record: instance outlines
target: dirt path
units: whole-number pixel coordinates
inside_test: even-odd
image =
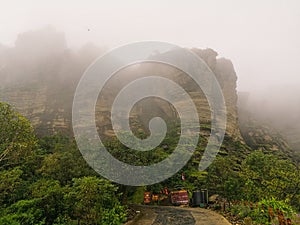
[[[135,210],[140,212],[133,221],[128,222],[126,225],[231,225],[225,218],[218,214],[212,211],[200,208],[187,208],[189,207],[183,208],[179,207],[159,206],[150,206],[137,205],[133,206]]]

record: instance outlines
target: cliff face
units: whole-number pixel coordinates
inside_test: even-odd
[[[38,70],[32,71],[27,71],[32,75],[23,82],[11,81],[0,89],[0,93],[2,98],[16,107],[17,110],[31,120],[38,133],[42,135],[46,135],[58,132],[71,133],[71,113],[73,96],[80,77],[83,73],[88,64],[87,59],[85,63],[79,63],[83,60],[77,55],[69,52],[68,54],[57,55],[55,61],[42,62],[37,66]],[[205,124],[210,123],[210,111],[209,106],[203,93],[188,76],[173,68],[168,68],[162,65],[148,65],[142,65],[137,69],[130,68],[117,74],[108,82],[107,86],[103,91],[103,96],[97,105],[96,112],[99,130],[101,134],[108,136],[113,135],[113,133],[110,122],[110,116],[111,106],[115,96],[125,84],[150,70],[158,72],[164,76],[173,80],[186,89],[196,104],[200,118],[201,123]],[[235,139],[241,139],[238,126],[237,113],[236,75],[232,63],[226,59],[217,59],[217,53],[210,49],[203,50],[197,49],[193,49],[209,66],[216,75],[224,94],[227,110],[227,133]],[[167,120],[172,120],[176,114],[173,107],[166,102],[159,99],[145,99],[134,108],[131,116],[132,126],[141,129],[147,129],[149,120],[154,116],[160,116]],[[10,68],[17,66],[12,64],[7,66],[5,70],[5,74],[11,74]],[[22,70],[22,65],[17,65],[19,70]],[[162,86],[161,91],[164,91]]]
[[[174,81],[186,90],[193,100],[196,106],[201,124],[210,124],[211,118],[211,112],[205,96],[201,90],[189,76],[177,69],[163,64],[155,63],[143,63],[133,68],[131,67],[125,69],[118,73],[107,83],[106,87],[102,92],[102,99],[98,103],[96,110],[96,115],[98,115],[99,120],[100,133],[105,133],[109,135],[113,135],[112,128],[110,122],[110,109],[115,98],[121,89],[136,78],[160,74],[158,75]],[[204,60],[215,74],[220,84],[225,98],[227,111],[227,134],[236,140],[242,140],[238,126],[237,105],[236,82],[237,78],[232,63],[226,59],[217,59],[217,53],[211,49],[199,50],[201,49],[193,49],[193,51]],[[131,116],[131,126],[140,129],[147,130],[150,119],[157,116],[161,117],[167,121],[174,121],[178,116],[174,108],[168,103],[158,98],[144,99],[133,108]],[[155,84],[157,93],[168,92],[160,83]],[[140,91],[143,91],[142,86]]]
[[[76,52],[69,50],[63,33],[57,32],[53,27],[47,27],[40,30],[27,32],[19,35],[14,48],[8,48],[0,45],[0,101],[5,101],[13,105],[16,109],[30,120],[39,135],[47,135],[58,132],[71,133],[71,115],[73,95],[75,91],[77,84],[86,67],[103,51],[91,44],[87,44]]]
[[[251,100],[251,93],[241,92],[238,93],[239,99],[238,103],[239,119],[239,125],[242,136],[246,143],[253,149],[260,149],[266,151],[270,151],[274,153],[283,153],[299,161],[299,153],[300,145],[299,136],[300,132],[298,116],[293,117],[293,113],[289,112],[289,107],[275,107],[269,108],[266,100],[259,101]],[[283,113],[284,109],[287,111]],[[278,99],[275,96],[274,99]]]
[[[25,33],[19,36],[14,48],[0,47],[0,56],[2,69],[0,73],[1,82],[0,87],[0,100],[10,102],[20,113],[29,118],[39,135],[47,135],[57,132],[72,133],[71,125],[72,103],[77,84],[88,65],[100,54],[101,50],[91,45],[85,46],[77,52],[70,51],[67,47],[63,35],[50,28],[38,31]],[[126,83],[150,71],[154,71],[176,82],[188,92],[196,104],[201,122],[205,124],[210,123],[211,112],[205,97],[202,92],[189,77],[178,70],[161,65],[142,64],[137,68],[129,68],[116,74],[107,84],[97,105],[96,112],[99,133],[108,136],[113,135],[110,120],[111,105],[116,95]],[[238,125],[236,82],[237,78],[232,63],[226,59],[218,59],[216,52],[211,49],[191,49],[204,60],[215,74],[224,94],[227,110],[227,134],[237,140],[241,138]],[[135,128],[147,130],[149,120],[154,116],[160,116],[167,120],[176,118],[176,113],[171,105],[164,101],[155,99],[145,99],[132,110],[131,125]],[[160,91],[167,91],[162,86]],[[44,45],[52,47],[44,49]],[[35,50],[29,51],[30,47]]]
[[[70,132],[70,127],[71,119],[70,115],[71,109],[71,103],[72,99],[69,93],[59,94],[45,85],[40,83],[29,83],[27,87],[23,87],[17,86],[12,87],[4,88],[0,94],[5,96],[4,99],[11,104],[23,115],[29,119],[39,135],[47,135],[55,133],[60,131],[65,132]]]
[[[217,53],[211,49],[200,50],[198,49],[194,49],[194,52],[200,56],[207,64],[215,74],[220,85],[224,96],[226,105],[227,113],[227,133],[234,137],[241,138],[238,123],[238,119],[237,102],[238,100],[236,88],[237,88],[237,76],[234,69],[232,62],[228,59],[222,58],[217,59]]]

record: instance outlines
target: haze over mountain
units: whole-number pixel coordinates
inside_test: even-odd
[[[233,63],[238,76],[237,87],[238,92],[249,92],[249,105],[253,111],[261,117],[261,113],[268,117],[273,118],[269,113],[276,114],[276,124],[280,121],[284,121],[294,127],[299,127],[296,117],[299,113],[298,99],[300,82],[299,78],[300,68],[299,58],[300,40],[300,26],[299,1],[295,0],[255,1],[244,1],[240,2],[232,0],[222,1],[189,1],[188,5],[180,1],[160,1],[156,0],[148,2],[134,0],[130,3],[117,1],[78,1],[74,2],[62,1],[39,2],[31,0],[22,2],[13,0],[3,2],[0,11],[0,21],[2,21],[0,31],[0,72],[6,68],[2,54],[8,49],[12,50],[9,57],[17,61],[17,56],[26,58],[23,63],[38,61],[39,56],[50,54],[67,49],[81,49],[86,43],[90,43],[108,49],[130,42],[152,39],[175,43],[184,47],[205,49],[211,48],[218,52],[219,56],[229,58]],[[39,49],[37,40],[27,40],[31,43],[28,48],[20,47],[20,42],[26,43],[26,37],[18,37],[20,33],[41,29],[48,24],[52,24],[61,33],[57,38],[55,46],[49,43],[41,43]],[[90,48],[97,56],[99,52],[90,44]],[[261,110],[256,104],[262,104],[265,110]],[[284,120],[280,119],[284,113]],[[253,106],[250,102],[255,102]],[[281,126],[280,122],[277,126]]]
[[[47,134],[61,130],[70,130],[72,101],[77,84],[86,69],[94,59],[105,52],[105,47],[99,47],[91,43],[87,44],[76,50],[69,48],[64,33],[51,26],[46,26],[44,28],[19,34],[14,47],[10,47],[2,45],[0,49],[0,56],[2,68],[0,72],[1,83],[0,88],[1,99],[14,104],[25,116],[29,117],[40,134]],[[240,116],[237,115],[236,75],[233,65],[229,60],[218,57],[218,53],[210,49],[204,50],[192,50],[200,55],[215,73],[219,80],[227,101],[228,117],[228,132],[238,137],[239,135],[237,120],[238,116],[242,125],[248,124],[249,120],[245,120],[245,115],[252,118],[262,125],[269,125],[280,133],[296,151],[299,147],[298,136],[299,132],[299,113],[300,105],[296,94],[299,90],[297,86],[287,89],[280,87],[263,92],[240,93],[239,100]],[[108,88],[106,103],[100,109],[106,116],[100,118],[109,117],[109,103],[115,94],[113,90],[118,90],[125,80],[116,78],[112,84],[114,88]],[[148,70],[155,70],[170,74],[178,74],[178,72],[168,69],[158,68],[154,65],[142,67],[134,73],[143,73]],[[192,82],[182,81],[181,77],[172,75],[174,79],[178,81],[193,93],[193,86]],[[102,119],[101,127],[106,127],[103,131],[110,135],[109,119]],[[168,115],[172,114],[162,104],[158,104],[160,110]],[[202,105],[201,100],[198,104],[204,114],[206,106]],[[136,69],[122,73],[125,77]],[[196,101],[200,98],[195,95]],[[131,79],[136,76],[130,75]]]
[[[133,219],[133,223],[150,223],[180,224],[217,223],[212,220],[212,210],[220,212],[229,222],[218,216],[218,222],[226,224],[275,224],[280,221],[289,224],[300,224],[300,61],[299,53],[300,47],[300,2],[296,0],[239,1],[235,0],[194,0],[186,1],[176,0],[128,1],[110,0],[72,1],[0,0],[0,219],[0,224],[122,224]],[[93,64],[98,57],[112,50],[124,50],[132,42],[141,47],[122,55],[116,54],[106,55],[99,64]],[[145,44],[145,40],[163,41],[168,46],[176,45],[183,48],[166,47],[154,49]],[[176,210],[163,205],[175,205],[188,204],[195,207]],[[123,65],[138,55],[143,55],[146,61]],[[116,71],[112,74],[107,73],[111,65]],[[171,64],[159,62],[170,59]],[[204,206],[208,209],[196,209]]]
[[[2,21],[0,31],[0,43],[13,47],[18,34],[26,31],[40,29],[49,23],[64,32],[69,47],[77,49],[90,41],[98,46],[105,46],[112,48],[129,42],[147,40],[159,40],[174,43],[184,47],[193,48],[211,48],[217,51],[221,57],[231,58],[239,77],[238,82],[238,90],[255,92],[280,85],[299,85],[299,77],[300,65],[299,61],[300,35],[299,29],[300,25],[299,1],[295,0],[238,1],[232,0],[220,1],[216,0],[208,1],[191,0],[188,4],[178,0],[154,1],[142,1],[134,0],[130,2],[110,1],[79,1],[73,2],[56,0],[48,2],[39,2],[32,0],[24,2],[14,0],[2,2],[0,10],[0,21]]]

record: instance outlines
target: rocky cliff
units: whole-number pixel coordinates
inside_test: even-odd
[[[1,81],[0,86],[0,100],[8,102],[14,106],[20,113],[29,118],[39,135],[48,135],[57,132],[71,133],[71,113],[73,96],[78,82],[85,69],[102,50],[90,44],[84,46],[76,52],[68,49],[63,33],[57,32],[53,27],[47,27],[40,30],[27,32],[19,35],[13,48],[0,46],[0,69],[0,77]]]
[[[86,46],[78,52],[71,52],[63,43],[50,49],[52,51],[35,51],[36,56],[33,56],[29,59],[24,56],[19,58],[19,53],[26,49],[23,45],[27,45],[34,44],[27,42],[34,33],[22,34],[15,48],[2,50],[0,54],[5,62],[5,68],[0,72],[0,76],[3,81],[0,87],[0,93],[1,99],[10,103],[15,106],[17,110],[31,120],[33,125],[41,136],[59,132],[71,133],[71,113],[73,96],[78,82],[85,69],[97,55],[100,51],[96,51],[90,46]],[[106,87],[103,91],[103,96],[97,105],[96,112],[98,122],[98,126],[100,133],[108,136],[113,134],[110,122],[110,108],[115,96],[122,87],[131,80],[150,70],[159,72],[165,76],[173,80],[186,89],[196,104],[200,117],[200,122],[206,124],[210,122],[210,110],[205,97],[202,92],[187,75],[173,68],[168,68],[162,65],[156,65],[146,64],[134,69],[130,67],[118,73],[108,82]],[[217,58],[217,53],[211,49],[199,50],[201,49],[191,49],[204,60],[215,74],[219,82],[225,97],[227,112],[227,133],[235,139],[241,139],[238,126],[236,82],[237,78],[231,61],[223,58]],[[154,116],[160,116],[167,120],[172,118],[176,113],[171,105],[159,99],[146,99],[133,108],[131,120],[134,125],[139,128],[144,129],[148,127],[147,122]],[[57,42],[59,38],[56,36],[53,41]],[[53,31],[46,31],[52,34],[47,36],[53,36]]]
[[[238,94],[239,98],[238,103],[239,125],[242,136],[246,143],[253,149],[259,149],[264,151],[282,155],[291,157],[296,160],[299,160],[299,156],[297,147],[292,143],[298,143],[294,140],[298,140],[297,135],[297,131],[288,129],[287,132],[281,128],[284,126],[277,126],[277,119],[274,123],[273,117],[272,119],[270,113],[268,118],[258,113],[253,104],[249,104],[250,93],[240,92]],[[259,108],[264,109],[263,105]]]
[[[46,28],[41,30],[28,32],[19,36],[15,46],[11,48],[0,45],[0,99],[10,103],[31,121],[39,135],[47,135],[60,132],[72,135],[71,118],[73,97],[78,83],[85,70],[94,59],[104,51],[91,44],[86,45],[76,52],[68,49],[63,35],[52,28]],[[203,59],[214,73],[222,89],[225,99],[227,111],[227,137],[235,141],[244,141],[254,149],[261,148],[267,150],[290,153],[290,148],[284,139],[277,133],[248,118],[249,114],[241,109],[246,108],[240,104],[239,114],[237,108],[237,98],[236,85],[237,78],[233,65],[230,60],[223,58],[218,58],[218,53],[211,49],[190,49],[196,54]],[[202,136],[208,136],[210,131],[209,127],[211,112],[207,101],[201,90],[190,77],[177,69],[169,66],[150,63],[144,63],[137,66],[130,66],[116,73],[109,81],[102,92],[96,107],[97,127],[101,136],[114,136],[111,123],[111,107],[115,97],[124,85],[141,76],[149,75],[149,71],[163,76],[176,82],[187,91],[195,103],[197,108],[202,128]],[[130,125],[136,131],[142,130],[147,132],[149,120],[155,116],[159,116],[168,121],[176,121],[178,116],[173,106],[167,102],[157,98],[148,98],[135,105],[131,112]],[[158,91],[168,91],[158,84]],[[240,103],[246,102],[244,97],[240,94]],[[51,46],[46,48],[43,46]],[[242,131],[240,135],[240,127]]]

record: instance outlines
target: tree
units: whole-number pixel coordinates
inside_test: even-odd
[[[49,154],[46,155],[43,160],[41,166],[38,170],[38,172],[48,179],[54,179],[60,181],[61,185],[71,184],[73,178],[77,178],[81,177],[86,176],[96,175],[96,172],[91,169],[84,159],[77,147],[73,139],[68,138],[61,135],[54,135],[56,136],[47,137],[40,140],[41,146],[46,149]]]
[[[28,184],[33,177],[33,174],[37,164],[35,160],[35,152],[37,149],[37,141],[30,123],[27,119],[14,110],[8,103],[0,103],[0,181],[1,179],[0,188],[0,200],[1,214],[10,214],[6,209],[10,209],[14,210],[10,207],[14,206],[18,207],[23,205],[22,203],[18,204],[19,200],[28,194]],[[3,221],[1,219],[1,224],[17,223],[15,215],[11,214],[10,217],[6,217]],[[28,206],[27,202],[25,205]],[[9,221],[11,222],[4,222]]]
[[[265,153],[261,151],[256,151],[252,153],[243,161],[242,166],[241,174],[243,181],[243,188],[244,198],[251,201],[259,201],[264,198],[271,198],[273,197],[279,200],[283,200],[295,204],[299,198],[300,192],[300,177],[299,168],[295,165],[290,160],[282,159],[277,156]]]
[[[37,142],[34,134],[33,129],[30,123],[26,118],[22,116],[12,108],[9,104],[5,103],[0,103],[0,169],[6,168],[10,168],[22,164],[27,157],[29,157],[37,146]]]
[[[73,178],[73,185],[69,191],[66,195],[66,199],[68,203],[69,213],[72,219],[77,219],[79,224],[121,224],[126,219],[125,216],[126,215],[124,209],[120,204],[118,200],[116,195],[117,187],[110,183],[109,181],[95,177],[85,177],[81,178]]]
[[[236,170],[237,164],[230,156],[226,156],[228,157],[217,157],[213,162],[208,169],[208,181],[207,179],[208,185],[213,192],[221,194],[222,196],[227,198],[229,201],[240,198],[239,193],[241,192],[240,187],[241,189],[241,180],[239,174]]]
[[[20,168],[17,167],[13,169],[0,171],[0,208],[2,205],[2,207],[8,204],[13,203],[16,201],[17,197],[17,191],[20,186],[21,186],[22,180],[21,176],[23,172]]]
[[[36,206],[41,210],[42,210],[45,223],[46,224],[53,224],[57,218],[59,218],[64,212],[64,208],[65,204],[64,199],[64,189],[60,186],[59,181],[55,180],[40,179],[38,181],[31,185],[31,195],[32,199],[36,199],[40,203]]]

